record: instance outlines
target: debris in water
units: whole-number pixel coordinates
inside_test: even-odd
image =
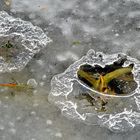
[[[30,85],[22,83],[2,83],[1,85],[0,83],[0,87],[6,87],[11,88],[17,91],[21,91],[25,90],[34,89],[34,87]]]
[[[73,41],[72,44],[73,45],[80,45],[81,43],[78,39],[77,41]]]

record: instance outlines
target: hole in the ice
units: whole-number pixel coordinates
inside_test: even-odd
[[[131,125],[135,126],[139,125],[139,121],[140,99],[139,100],[140,80],[139,82],[140,77],[139,73],[140,69],[140,65],[139,61],[124,54],[120,54],[106,55],[100,52],[95,53],[92,49],[87,54],[70,66],[64,73],[54,76],[51,82],[52,87],[51,92],[49,96],[49,101],[54,103],[62,110],[62,114],[70,118],[81,120],[86,123],[91,124],[98,124],[106,127],[113,131],[124,131],[132,129]],[[102,55],[102,59],[100,59],[100,54]]]
[[[92,89],[100,93],[105,96],[107,95],[118,96],[124,96],[132,94],[133,92],[137,87],[137,83],[134,78],[133,71],[134,64],[132,63],[127,66],[123,67],[123,65],[127,59],[126,58],[122,58],[109,65],[105,65],[105,67],[100,67],[102,66],[95,64],[97,65],[92,66],[88,64],[81,65],[77,72],[77,76],[80,81],[81,82]]]

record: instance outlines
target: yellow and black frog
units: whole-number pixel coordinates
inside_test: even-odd
[[[101,93],[103,94],[101,95],[110,95],[114,96],[116,95],[123,96],[130,93],[137,88],[137,84],[134,79],[134,77],[132,72],[134,65],[135,64],[131,64],[126,67],[123,67],[123,65],[126,60],[126,58],[124,58],[117,61],[110,65],[106,65],[105,67],[101,67],[100,65],[96,65],[92,66],[88,64],[81,65],[77,72],[77,76],[80,81],[91,88]],[[104,107],[107,103],[105,96],[99,96],[98,98],[101,103],[102,103],[101,110],[105,111]]]
[[[130,84],[127,83],[131,82],[135,83],[135,88],[136,88],[136,83],[134,80],[134,78],[132,72],[134,64],[130,64],[129,66],[125,67],[122,66],[125,61],[124,59],[121,60],[117,61],[110,65],[106,65],[103,69],[100,65],[96,65],[92,66],[87,64],[80,66],[79,70],[77,71],[77,75],[80,81],[81,81],[93,89],[105,94],[115,95],[120,94],[127,94],[125,89],[126,87],[129,89]]]

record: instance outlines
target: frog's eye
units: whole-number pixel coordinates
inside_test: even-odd
[[[93,76],[97,81],[99,79],[100,75],[99,73],[95,73],[97,74],[93,74]]]

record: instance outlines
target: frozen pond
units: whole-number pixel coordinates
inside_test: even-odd
[[[0,0],[0,10],[6,10],[11,16],[20,18],[25,21],[29,21],[34,25],[42,28],[45,34],[54,41],[45,47],[37,54],[33,58],[23,70],[19,72],[5,73],[0,74],[1,79],[0,83],[12,82],[14,80],[25,84],[30,79],[36,79],[37,86],[35,90],[27,92],[17,92],[13,95],[10,89],[4,88],[0,88],[0,140],[60,140],[58,139],[67,140],[94,140],[92,139],[101,140],[138,140],[140,136],[139,127],[130,132],[118,134],[112,132],[107,129],[92,125],[87,125],[81,122],[74,120],[70,120],[62,115],[59,109],[48,101],[48,95],[51,89],[50,82],[51,78],[55,75],[63,72],[73,63],[86,54],[89,49],[93,49],[96,51],[100,51],[106,54],[118,53],[121,52],[126,54],[133,58],[140,60],[140,2],[137,0],[119,0],[115,1],[109,0],[98,1],[94,0],[70,0],[72,1],[64,0]]]

